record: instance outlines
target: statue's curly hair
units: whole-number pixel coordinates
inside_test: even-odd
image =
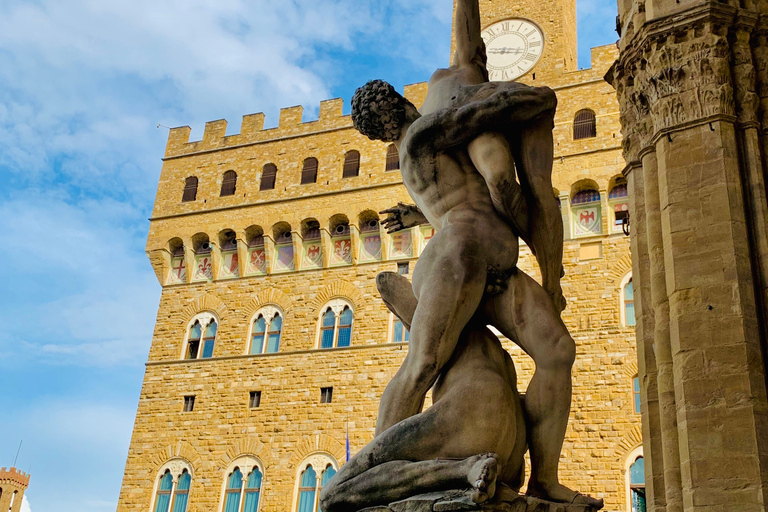
[[[383,80],[373,80],[357,89],[352,99],[352,110],[351,114],[354,126],[359,132],[373,140],[379,140],[387,142],[395,142],[400,136],[401,130],[406,120],[406,106],[409,102],[395,90],[393,86]]]

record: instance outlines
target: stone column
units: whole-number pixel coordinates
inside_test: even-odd
[[[628,165],[624,172],[628,182],[629,200],[631,221],[630,228],[631,235],[630,239],[631,251],[642,256],[633,258],[633,286],[635,301],[637,351],[638,357],[638,371],[641,387],[641,404],[643,437],[645,446],[644,453],[646,476],[646,503],[649,510],[665,510],[666,503],[659,407],[656,362],[654,352],[654,319],[650,288],[650,268],[647,248],[644,186],[642,165],[637,161]]]
[[[622,0],[618,3],[621,32],[620,57],[606,77],[618,90],[631,199],[631,242],[639,301],[638,352],[644,402],[643,419],[649,509],[659,511],[765,510],[768,501],[768,400],[766,396],[766,339],[765,284],[768,273],[768,214],[764,173],[766,137],[759,129],[759,102],[768,103],[768,68],[764,19],[768,16],[767,2],[698,0]],[[658,407],[652,404],[654,382]]]

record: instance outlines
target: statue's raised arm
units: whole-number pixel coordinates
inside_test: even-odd
[[[456,4],[454,27],[454,37],[456,44],[456,50],[451,65],[455,67],[476,67],[483,75],[484,82],[488,80],[486,65],[486,51],[484,42],[481,36],[481,26],[479,6],[478,0],[458,0]]]

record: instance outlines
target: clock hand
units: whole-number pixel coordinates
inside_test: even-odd
[[[488,53],[499,54],[503,55],[508,54],[519,54],[524,51],[520,48],[513,48],[503,47],[501,48],[493,48],[488,50]]]

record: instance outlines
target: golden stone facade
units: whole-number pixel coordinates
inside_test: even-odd
[[[376,222],[381,210],[410,199],[397,170],[386,171],[387,146],[359,135],[342,111],[342,99],[322,102],[317,121],[303,122],[301,107],[282,109],[278,127],[265,130],[262,113],[243,117],[240,134],[226,136],[226,120],[208,122],[201,141],[189,142],[190,127],[171,129],[147,241],[147,254],[163,289],[117,511],[155,512],[160,493],[181,494],[188,511],[224,511],[227,481],[235,466],[257,467],[261,475],[258,511],[296,512],[301,474],[310,462],[319,476],[325,464],[344,464],[346,436],[353,454],[373,437],[379,398],[408,350],[407,343],[393,342],[395,323],[376,292],[374,278],[378,272],[411,269],[430,236],[430,228],[414,228],[408,236],[389,236]],[[560,200],[565,231],[563,290],[570,303],[563,316],[577,344],[571,419],[562,455],[561,472],[564,483],[604,499],[608,511],[629,511],[628,458],[641,444],[640,414],[635,412],[633,380],[637,373],[634,327],[626,325],[624,293],[632,268],[628,239],[613,222],[613,209],[627,201],[623,177],[619,114],[615,91],[601,79],[618,55],[614,46],[593,49],[591,69],[576,71],[575,1],[539,2],[482,2],[483,26],[505,17],[526,16],[542,26],[549,39],[544,59],[520,81],[553,87],[559,99],[555,130],[554,192]],[[256,320],[263,311],[282,320],[278,350],[250,355]],[[350,346],[342,346],[338,310],[331,348],[321,348],[322,318],[332,304],[353,311]],[[595,136],[574,140],[574,118],[587,108],[594,114]],[[522,390],[533,373],[533,362],[505,340],[516,361]],[[358,175],[343,178],[345,155],[351,151],[360,152]],[[319,163],[314,183],[301,184],[303,161],[315,157]],[[426,83],[407,86],[404,94],[418,106],[426,95]],[[520,267],[538,279],[535,260],[523,246]],[[221,197],[225,171],[236,172],[234,194]],[[277,167],[273,189],[261,190],[266,164]],[[194,200],[182,201],[188,177],[195,176],[198,184]],[[215,341],[206,345],[207,324],[216,321]],[[333,387],[331,403],[321,403],[321,388]],[[172,485],[164,491],[161,480],[167,469]],[[184,471],[192,478],[187,491],[182,484]],[[258,407],[253,407],[253,392],[260,392]],[[190,349],[206,356],[188,359]],[[292,250],[294,262],[285,264]]]

